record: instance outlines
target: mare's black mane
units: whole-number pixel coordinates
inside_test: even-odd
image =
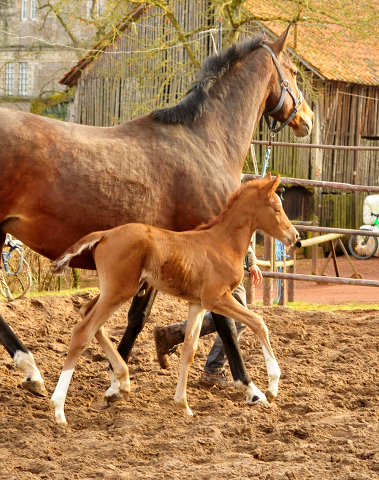
[[[195,81],[182,99],[175,106],[154,110],[151,114],[154,118],[165,122],[169,124],[173,124],[177,123],[184,124],[195,120],[201,116],[205,109],[207,101],[209,97],[209,90],[224,74],[232,65],[235,62],[260,47],[266,40],[264,31],[254,37],[232,45],[217,55],[213,55],[207,58],[200,71],[199,80]]]

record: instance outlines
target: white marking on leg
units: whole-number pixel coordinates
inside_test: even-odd
[[[268,402],[265,394],[258,389],[252,381],[247,385],[243,384],[240,380],[234,382],[235,388],[247,394],[246,403],[250,405],[255,405],[259,403],[263,403],[267,404]]]
[[[66,420],[64,412],[64,407],[65,401],[67,394],[68,389],[74,370],[74,369],[62,371],[58,382],[54,392],[51,398],[51,402],[54,409],[55,419],[58,424],[66,424]]]
[[[111,385],[108,389],[105,394],[106,397],[110,397],[114,395],[119,395],[120,383],[115,374],[113,370],[110,369],[108,372],[111,380]]]
[[[120,391],[124,393],[124,392],[128,392],[129,393],[131,389],[129,376],[126,378],[120,381],[120,380],[116,375],[112,369],[109,370],[109,374],[111,381],[111,385],[108,389],[105,394],[106,397],[118,396],[121,394]]]
[[[34,358],[31,352],[28,353],[18,350],[13,358],[15,367],[20,368],[24,372],[25,376],[23,382],[31,381],[34,382],[41,382],[43,385],[43,380],[41,375],[38,369],[35,364]]]
[[[269,401],[273,401],[272,400],[277,397],[278,391],[279,380],[281,372],[278,364],[275,358],[271,356],[269,352],[266,347],[262,343],[262,348],[264,356],[266,363],[267,372],[268,376],[268,392],[272,395],[269,395]]]

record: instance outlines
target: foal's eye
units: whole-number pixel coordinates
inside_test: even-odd
[[[280,213],[280,209],[278,208],[277,210],[276,208],[274,209],[275,213]]]

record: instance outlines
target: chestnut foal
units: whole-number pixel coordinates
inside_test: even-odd
[[[298,234],[284,213],[281,202],[275,191],[280,181],[279,174],[274,181],[269,173],[263,180],[254,180],[240,187],[232,196],[218,217],[192,231],[174,232],[141,224],[128,224],[106,231],[95,232],[83,237],[55,261],[54,272],[61,273],[74,256],[80,255],[85,249],[91,249],[98,273],[100,285],[100,294],[79,310],[83,320],[74,328],[65,364],[52,398],[56,422],[65,424],[64,404],[69,384],[78,358],[94,336],[103,348],[112,365],[112,385],[105,394],[108,398],[114,395],[128,396],[130,389],[128,367],[106,334],[103,326],[107,319],[125,302],[136,295],[142,283],[147,282],[156,289],[188,301],[188,321],[182,353],[181,367],[175,397],[175,404],[188,415],[193,415],[186,400],[186,388],[188,372],[196,350],[203,317],[206,310],[230,317],[245,324],[255,332],[262,346],[268,374],[268,388],[265,395],[252,383],[244,385],[239,381],[235,382],[235,387],[246,392],[250,403],[273,401],[277,395],[280,371],[269,340],[268,329],[259,315],[246,309],[235,300],[231,294],[243,277],[242,261],[254,231],[258,228],[275,237],[288,246],[297,240]]]

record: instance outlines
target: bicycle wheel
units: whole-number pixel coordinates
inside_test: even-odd
[[[364,235],[354,235],[350,237],[349,244],[349,249],[352,255],[358,259],[362,259],[363,260],[371,258],[375,253],[378,247],[378,240],[376,237],[372,237]]]
[[[32,278],[29,266],[25,259],[23,259],[21,268],[20,270],[20,265],[22,257],[22,253],[20,249],[14,249],[8,262],[9,275],[3,266],[0,277],[0,291],[5,298],[9,301],[22,298],[30,291],[32,284]]]

